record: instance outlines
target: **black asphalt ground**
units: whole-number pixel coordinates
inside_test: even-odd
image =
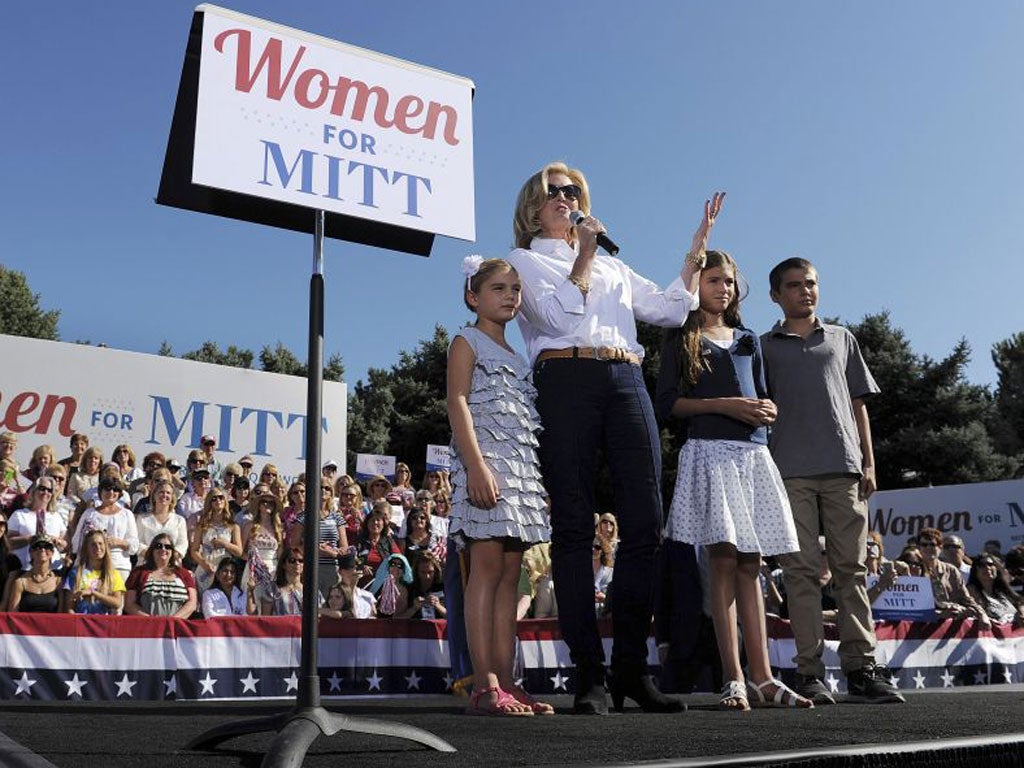
[[[341,733],[316,740],[303,765],[312,768],[483,766],[580,766],[635,764],[645,761],[665,761],[871,744],[884,745],[1024,733],[1024,685],[909,692],[907,705],[840,705],[809,710],[760,710],[747,713],[718,712],[708,694],[686,697],[691,710],[681,715],[645,715],[634,709],[604,717],[574,717],[566,714],[521,719],[470,717],[460,714],[466,700],[439,696],[408,699],[325,701],[326,708],[350,715],[405,723],[430,731],[458,748],[455,754],[441,754],[401,740],[362,734]],[[32,766],[32,756],[14,757],[14,743],[60,768],[258,768],[271,738],[268,734],[246,736],[227,741],[214,751],[186,751],[183,745],[206,730],[227,721],[269,715],[289,709],[289,702],[116,704],[112,703],[54,704],[0,702],[0,767]],[[572,698],[561,696],[551,698],[557,707],[569,707]]]

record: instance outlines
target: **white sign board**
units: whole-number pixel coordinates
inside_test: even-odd
[[[877,620],[907,620],[932,621],[938,619],[935,612],[934,595],[930,579],[922,576],[899,576],[894,584],[878,596],[872,605],[872,617]],[[869,575],[867,579],[867,586],[872,587],[877,583],[879,576]]]
[[[393,482],[396,476],[396,456],[357,454],[356,473],[356,480],[366,480],[377,475],[383,475]]]
[[[445,471],[450,470],[451,462],[449,447],[448,445],[436,445],[428,444],[426,455],[426,467],[427,471]]]
[[[472,116],[471,107],[473,84],[470,80],[213,6],[203,5],[196,10],[204,13],[192,177],[195,184],[468,240],[475,240]]]
[[[201,436],[211,434],[217,438],[216,459],[225,465],[249,453],[255,460],[254,473],[265,463],[273,463],[287,482],[305,470],[306,379],[297,377],[104,348],[0,335],[0,359],[7,361],[0,373],[0,431],[9,430],[19,436],[16,458],[25,467],[34,447],[49,443],[61,459],[69,453],[69,437],[75,432],[85,433],[108,461],[115,446],[123,443],[133,447],[139,466],[145,453],[158,451],[183,463],[189,450],[200,447]],[[346,455],[347,401],[345,383],[324,381],[323,455]]]
[[[910,537],[915,536],[923,528],[936,528],[943,533],[960,536],[964,541],[966,554],[970,556],[982,551],[987,540],[994,539],[1000,541],[1004,553],[1024,540],[1024,480],[1004,481],[876,492],[869,500],[869,527],[883,536],[887,558],[896,558]]]

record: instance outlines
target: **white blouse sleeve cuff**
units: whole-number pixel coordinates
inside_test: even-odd
[[[585,314],[585,299],[579,288],[573,283],[566,279],[553,294],[564,312],[568,314],[581,315]]]

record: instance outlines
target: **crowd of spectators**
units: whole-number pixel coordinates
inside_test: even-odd
[[[407,464],[397,464],[395,483],[380,475],[359,483],[328,459],[319,478],[322,502],[317,521],[317,551],[304,552],[306,477],[286,483],[275,464],[257,467],[251,456],[223,465],[215,458],[216,440],[207,435],[182,464],[155,451],[138,460],[130,446],[118,444],[109,458],[82,433],[71,436],[68,456],[59,460],[51,446],[37,446],[24,469],[16,461],[17,435],[0,433],[0,584],[4,585],[0,608],[10,611],[97,613],[191,617],[300,614],[303,567],[318,567],[322,617],[443,619],[447,612],[442,575],[448,556],[448,521],[452,494],[445,471],[428,471],[417,490]],[[983,552],[967,557],[962,538],[927,528],[919,532],[893,561],[886,558],[881,536],[870,533],[865,556],[872,600],[903,576],[927,576],[933,586],[937,616],[973,618],[984,625],[994,622],[1024,625],[1024,545],[1002,555],[998,541],[988,541]],[[549,544],[538,544],[524,554],[517,615],[520,619],[557,617]],[[618,533],[614,514],[596,516],[593,555],[595,612],[608,616]],[[761,573],[767,612],[786,616],[785,587],[778,568],[768,558]],[[823,550],[822,605],[829,606],[830,576]]]

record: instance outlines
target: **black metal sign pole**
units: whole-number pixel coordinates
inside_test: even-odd
[[[228,723],[205,732],[187,745],[188,749],[208,749],[229,738],[250,733],[277,731],[262,763],[262,768],[300,768],[310,745],[322,734],[330,736],[340,731],[369,733],[406,739],[442,752],[456,752],[455,748],[435,735],[411,726],[329,712],[321,706],[317,660],[318,648],[318,565],[321,492],[321,463],[324,301],[323,246],[325,213],[316,211],[314,238],[314,265],[310,283],[307,411],[306,422],[306,503],[305,507],[303,597],[299,683],[295,706],[291,712],[275,716]],[[287,551],[279,555],[287,558]]]

